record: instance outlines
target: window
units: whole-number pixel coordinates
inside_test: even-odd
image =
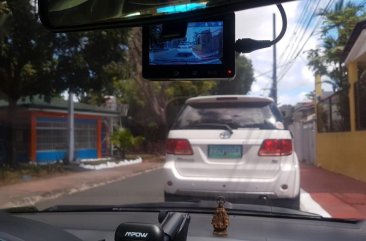
[[[178,118],[176,123],[174,124],[173,129],[193,129],[201,127],[201,124],[213,123],[220,124],[228,124],[232,129],[245,128],[276,129],[275,123],[283,121],[280,113],[276,107],[272,104],[266,103],[198,103],[187,105]]]
[[[366,81],[362,79],[355,83],[355,98],[356,118],[356,129],[359,130],[366,130]]]
[[[96,149],[97,147],[97,138],[96,125],[96,121],[88,121],[84,120],[77,123],[75,123],[75,148],[78,149]]]
[[[37,150],[44,150],[42,151],[49,150],[47,151],[54,150],[52,151],[61,150],[67,150],[67,141],[68,137],[67,132],[67,122],[62,119],[40,118],[37,121]]]
[[[329,97],[320,101],[317,106],[318,110],[318,132],[337,132],[350,131],[350,121],[349,104],[349,100],[347,92],[349,90],[340,91]]]
[[[42,151],[63,151],[67,150],[68,142],[68,136],[67,119],[63,118],[37,118],[37,150]],[[97,127],[96,120],[82,119],[75,119],[75,147],[77,150],[84,149],[97,149]]]

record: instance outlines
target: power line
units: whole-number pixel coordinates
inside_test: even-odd
[[[284,51],[280,57],[282,63],[279,67],[284,67],[281,72],[280,76],[278,79],[278,83],[286,74],[291,68],[307,43],[310,39],[315,33],[321,22],[320,17],[315,24],[313,29],[309,36],[306,36],[310,27],[318,13],[318,9],[321,7],[320,2],[322,1],[317,1],[317,4],[312,4],[310,9],[310,3],[314,1],[308,0],[305,4],[295,27],[292,36],[295,37],[290,39]],[[329,0],[325,8],[327,10],[334,0]],[[259,77],[268,73],[272,70],[265,72],[258,75],[255,77]],[[261,88],[264,89],[269,89],[271,83],[270,80],[267,84],[267,88]],[[287,54],[285,60],[282,59]]]
[[[254,76],[254,79],[262,76],[266,76],[267,75],[273,71],[271,68],[270,70],[263,72],[261,72]],[[285,67],[287,64],[288,63],[277,66],[277,68]],[[268,78],[272,78],[273,77],[267,76]]]
[[[317,4],[316,7],[317,8],[314,8],[312,12],[311,17],[308,22],[305,29],[304,30],[302,35],[301,36],[300,41],[296,43],[296,48],[289,54],[284,62],[285,62],[289,63],[289,67],[291,67],[294,61],[294,60],[301,52],[303,48],[304,47],[300,47],[301,45],[303,46],[308,42],[309,38],[306,38],[305,34],[307,31],[312,21],[316,15],[317,13],[317,11],[321,6]],[[320,19],[319,17],[314,29],[313,30],[311,36],[313,36],[315,31],[318,27],[320,23]],[[326,9],[329,8],[329,7],[332,2],[333,1],[328,1],[325,8],[322,9]]]
[[[315,32],[318,28],[322,21],[321,22],[321,18],[318,18],[318,20],[309,36],[307,38],[304,42],[300,49],[298,50],[296,54],[292,59],[291,64],[289,66],[282,75],[281,78],[282,79],[291,68],[300,54],[301,54],[305,46],[310,39],[315,33]],[[330,6],[331,6],[334,1],[335,0],[329,0],[325,8],[326,11],[328,11]]]
[[[299,48],[301,44],[304,39],[305,35],[307,32],[317,13],[317,11],[319,7],[321,1],[317,1],[317,4],[316,4],[314,9],[310,12],[308,12],[308,17],[304,28],[302,28],[303,32],[302,30],[301,35],[299,34],[297,39],[299,40],[294,42],[297,44],[292,46],[296,46],[290,49],[288,54],[284,62],[291,62],[291,61],[298,51]]]
[[[304,23],[305,19],[306,20],[305,16],[307,15],[309,7],[310,1],[311,0],[308,0],[305,4],[303,8],[302,9],[302,13],[301,11],[300,16],[297,21],[292,34],[291,36],[294,36],[294,38],[289,40],[287,45],[285,48],[285,49],[280,56],[280,60],[281,59],[283,58],[285,53],[286,53],[292,49],[294,45],[295,42],[298,41],[298,35],[299,37],[298,31],[302,30],[300,28]]]
[[[293,53],[298,48],[299,44],[302,40],[301,35],[302,37],[307,30],[307,27],[304,28],[303,26],[307,26],[310,21],[311,23],[312,17],[312,15],[310,9],[309,3],[308,1],[303,10],[304,14],[302,20],[297,22],[296,31],[297,32],[294,32],[295,37],[288,40],[292,44],[288,46],[290,47],[285,49],[286,55],[287,53],[285,60],[283,61],[283,55],[281,58],[281,62],[287,62],[290,57]],[[314,12],[317,9],[313,9]]]
[[[319,17],[318,20],[315,25],[311,33],[310,34],[303,43],[301,47],[299,48],[297,52],[294,52],[294,53],[288,63],[289,63],[288,66],[281,74],[279,78],[279,81],[284,78],[284,77],[291,68],[300,54],[301,54],[305,46],[313,35],[315,34],[315,32],[321,23],[321,19]],[[329,0],[325,8],[325,10],[328,10],[331,5],[333,4],[334,0]],[[313,15],[315,13],[314,11]]]

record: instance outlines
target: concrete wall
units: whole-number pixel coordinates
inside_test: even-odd
[[[338,173],[366,182],[366,131],[359,131],[355,132],[333,133],[317,133],[317,165],[334,172]]]

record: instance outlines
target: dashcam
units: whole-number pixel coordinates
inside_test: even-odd
[[[176,79],[232,79],[235,75],[235,17],[233,13],[228,15],[206,19],[200,19],[185,23],[176,23],[176,32],[172,29],[171,25],[165,25],[161,24],[148,26],[143,28],[143,77],[147,79],[157,80]]]

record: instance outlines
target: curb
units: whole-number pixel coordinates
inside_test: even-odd
[[[123,180],[146,173],[161,169],[163,167],[161,166],[156,167],[144,170],[137,171],[123,176],[100,182],[92,183],[84,183],[78,186],[71,188],[56,190],[50,192],[46,192],[26,197],[17,200],[11,201],[1,206],[0,208],[11,208],[29,206],[33,206],[37,203],[44,201],[56,199],[63,196],[67,195],[71,195],[80,192],[88,190],[99,187],[116,182]]]
[[[303,189],[301,187],[300,194],[300,210],[311,213],[317,214],[323,216],[321,217],[326,217],[330,218],[331,216],[324,208],[311,197],[311,194],[310,194]]]

